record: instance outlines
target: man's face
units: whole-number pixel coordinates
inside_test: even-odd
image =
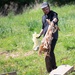
[[[44,14],[48,14],[50,12],[50,8],[48,7],[46,7],[42,9],[44,13]]]

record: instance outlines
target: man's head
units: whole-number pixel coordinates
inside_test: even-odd
[[[41,6],[42,10],[43,10],[44,14],[48,14],[50,11],[50,7],[48,3],[47,2],[43,2]]]

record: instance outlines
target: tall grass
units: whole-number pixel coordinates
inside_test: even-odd
[[[33,44],[32,39],[32,35],[34,32],[35,30],[38,34],[40,32],[42,23],[41,24],[41,19],[43,14],[42,9],[41,11],[40,7],[35,7],[37,8],[31,9],[25,10],[27,11],[23,13],[23,14],[15,16],[12,14],[10,14],[6,17],[0,17],[0,53],[3,52],[7,52],[5,53],[0,55],[0,74],[6,72],[17,71],[17,74],[20,75],[49,75],[46,72],[44,57],[43,54],[40,58],[37,53],[37,52],[34,51],[34,54],[31,55],[26,57],[26,56],[23,55],[28,51],[31,51],[32,49]],[[73,37],[75,37],[74,32],[75,34],[75,20],[74,22],[75,18],[75,6],[73,5],[64,5],[66,6],[58,7],[53,7],[52,5],[51,9],[52,9],[58,13],[59,20],[59,24],[58,24],[60,28],[59,34],[59,38],[55,49],[55,53],[56,57],[57,65],[58,66],[62,64],[64,64],[75,65],[75,44],[74,46],[75,42],[75,38]],[[18,53],[19,56],[18,57],[14,57],[14,59],[11,55],[10,57],[10,54],[16,54],[14,53]]]

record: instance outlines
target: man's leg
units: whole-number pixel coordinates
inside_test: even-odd
[[[52,41],[50,54],[51,59],[52,69],[53,69],[57,68],[56,63],[56,61],[54,52],[55,44],[56,46],[57,39],[53,39]]]
[[[57,66],[56,67],[56,62],[54,53],[54,49],[56,44],[56,41],[58,40],[54,39],[53,38],[51,46],[50,57],[48,56],[45,57],[46,68],[48,72],[51,72],[51,70],[56,68]]]
[[[51,60],[49,56],[46,56],[45,59],[46,66],[47,72],[51,72],[52,69]]]

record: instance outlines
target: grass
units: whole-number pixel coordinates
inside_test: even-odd
[[[2,52],[6,52],[2,54],[0,54],[0,74],[3,73],[15,71],[17,71],[17,74],[20,75],[49,75],[47,74],[46,74],[46,70],[45,65],[44,58],[43,54],[42,56],[38,56],[37,51],[33,53],[34,54],[28,56],[24,56],[25,53],[32,50],[33,51],[32,49],[33,45],[32,39],[32,35],[34,32],[35,30],[38,34],[40,31],[42,23],[41,22],[41,18],[43,14],[42,9],[41,11],[40,7],[35,8],[26,10],[26,12],[20,15],[15,16],[12,14],[10,14],[6,17],[0,17],[0,53]],[[64,5],[66,6],[59,7],[55,7],[51,6],[51,10],[52,9],[58,13],[59,19],[59,26],[61,31],[59,31],[59,38],[57,44],[55,48],[55,53],[57,64],[57,66],[64,64],[75,65],[75,35],[74,36],[75,30],[75,9],[74,11],[75,5]],[[14,54],[16,53],[19,55],[16,57],[9,56],[10,54]],[[75,74],[75,73],[70,74],[73,75]]]

